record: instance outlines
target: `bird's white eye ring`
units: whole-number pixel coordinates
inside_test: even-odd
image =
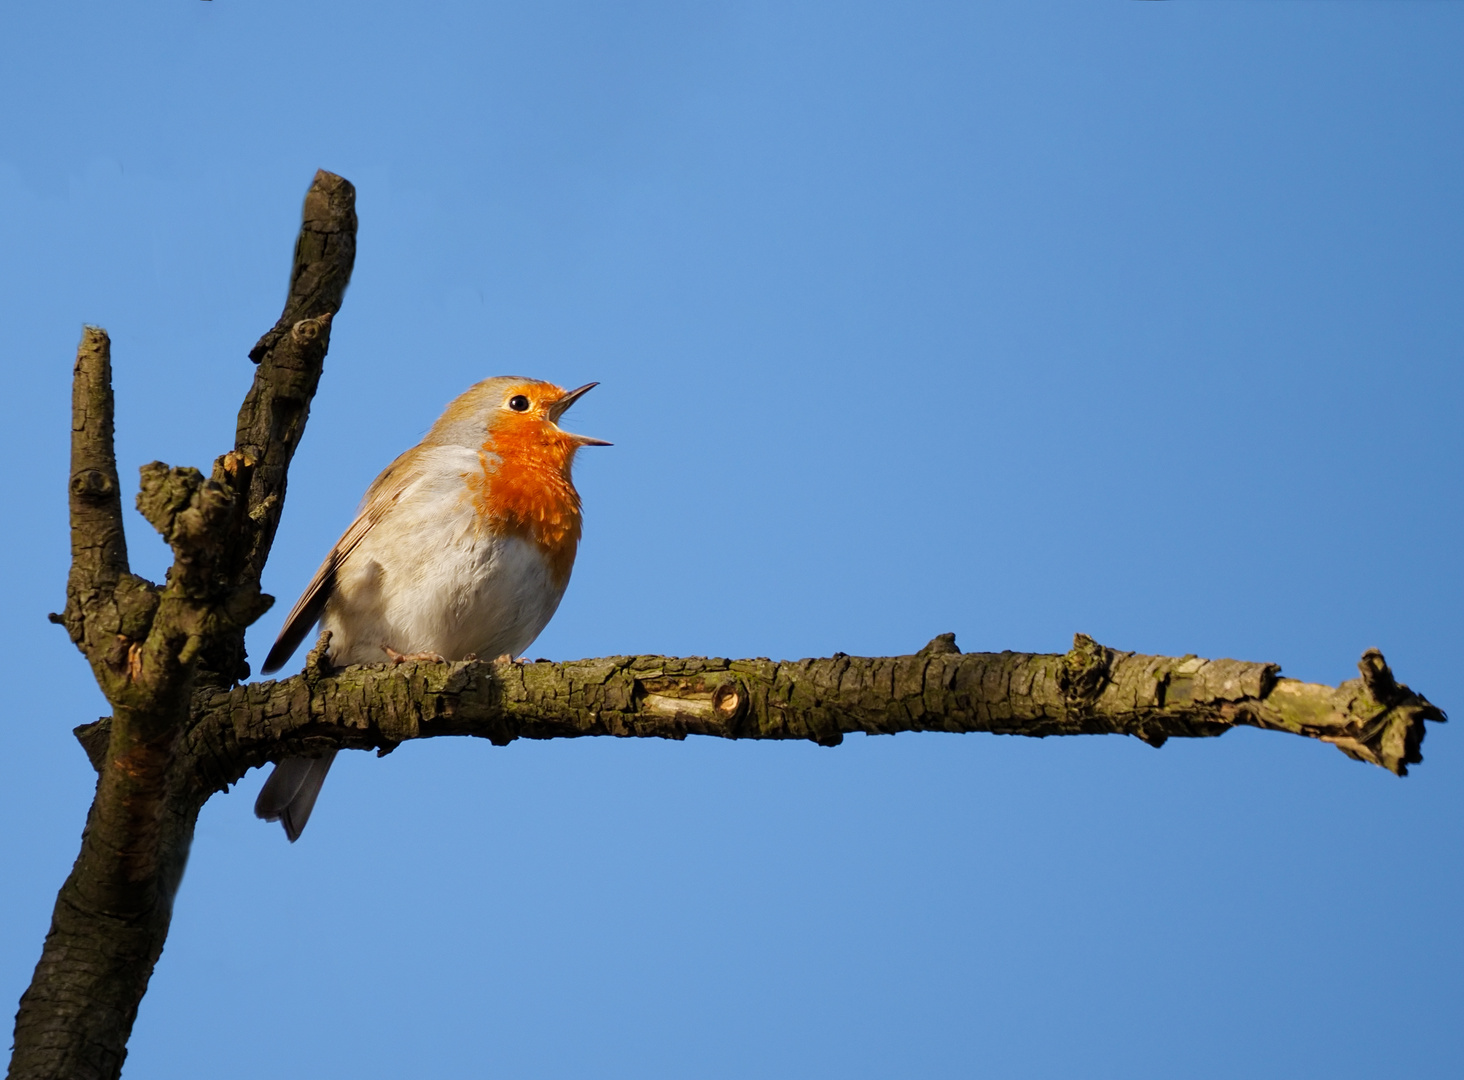
[[[530,407],[530,403],[527,397],[521,394],[511,396],[507,403],[508,407],[514,411],[523,412],[527,411]]]

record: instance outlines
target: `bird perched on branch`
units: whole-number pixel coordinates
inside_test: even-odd
[[[261,669],[266,675],[282,667],[317,622],[329,633],[328,658],[333,665],[519,656],[534,641],[553,615],[567,587],[581,534],[580,500],[571,480],[571,465],[579,447],[611,444],[560,430],[558,420],[595,382],[568,392],[550,383],[516,377],[497,377],[480,382],[452,401],[421,443],[399,456],[369,487],[356,516],[290,612]],[[281,821],[291,843],[303,830],[336,752],[316,758],[291,758],[277,763],[254,805],[257,817]]]

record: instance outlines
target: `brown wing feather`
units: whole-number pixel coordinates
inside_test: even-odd
[[[404,490],[417,475],[417,471],[404,466],[412,450],[399,457],[381,473],[368,489],[357,516],[322,563],[287,617],[261,668],[261,674],[270,674],[280,669],[289,659],[320,618],[333,588],[336,570],[398,499]]]

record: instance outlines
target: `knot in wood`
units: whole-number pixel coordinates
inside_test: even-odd
[[[747,699],[746,691],[738,680],[734,679],[717,687],[712,694],[711,702],[714,713],[724,721],[732,721],[738,718],[745,710]]]
[[[293,325],[290,332],[292,340],[298,345],[303,345],[317,340],[329,326],[333,317],[328,312],[320,316],[301,320]]]
[[[1062,657],[1057,676],[1059,687],[1063,693],[1069,711],[1081,712],[1091,708],[1108,683],[1113,655],[1112,651],[1085,634],[1075,634],[1073,648]]]
[[[115,491],[115,486],[111,478],[105,473],[96,469],[85,469],[73,475],[70,486],[72,494],[83,499],[98,500],[110,497]]]

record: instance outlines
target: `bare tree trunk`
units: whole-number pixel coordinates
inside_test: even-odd
[[[1419,760],[1426,721],[1445,719],[1426,699],[1397,683],[1378,652],[1363,654],[1359,678],[1335,688],[1282,679],[1275,664],[1123,654],[1079,634],[1068,654],[961,654],[947,633],[910,656],[790,661],[643,656],[532,664],[414,663],[326,670],[323,637],[298,677],[248,685],[243,631],[272,604],[258,587],[283,506],[288,466],[301,437],[355,255],[354,189],[345,180],[321,171],[307,194],[285,313],[249,354],[259,367],[239,415],[234,449],[216,461],[211,474],[154,463],[143,467],[138,507],[174,550],[174,563],[161,587],[129,573],[115,460],[109,342],[103,330],[86,328],[75,365],[70,493],[72,560],[65,613],[51,617],[66,627],[114,709],[111,717],[76,730],[99,778],[78,858],[62,889],[34,977],[19,1006],[10,1078],[117,1078],[137,1010],[164,943],[198,813],[208,798],[265,762],[345,748],[392,750],[403,740],[444,735],[478,736],[503,746],[515,738],[616,737],[806,739],[833,747],[847,734],[934,731],[1030,735],[1130,734],[1158,747],[1171,737],[1206,737],[1243,724],[1315,738],[1400,775]]]
[[[179,743],[189,726],[191,705],[198,687],[228,686],[247,675],[243,631],[271,605],[258,583],[282,510],[287,466],[298,444],[327,350],[331,318],[339,309],[355,258],[354,188],[341,178],[321,171],[307,194],[285,313],[250,354],[259,366],[240,415],[235,448],[216,462],[211,476],[154,463],[143,467],[138,508],[174,549],[174,563],[161,587],[129,573],[115,460],[109,340],[103,330],[87,327],[78,354],[74,378],[70,495],[72,562],[65,613],[51,617],[68,628],[114,711],[94,759],[100,775],[78,858],[59,894],[40,961],[18,1010],[10,1078],[107,1078],[119,1076],[133,1020],[164,942],[202,797]]]

